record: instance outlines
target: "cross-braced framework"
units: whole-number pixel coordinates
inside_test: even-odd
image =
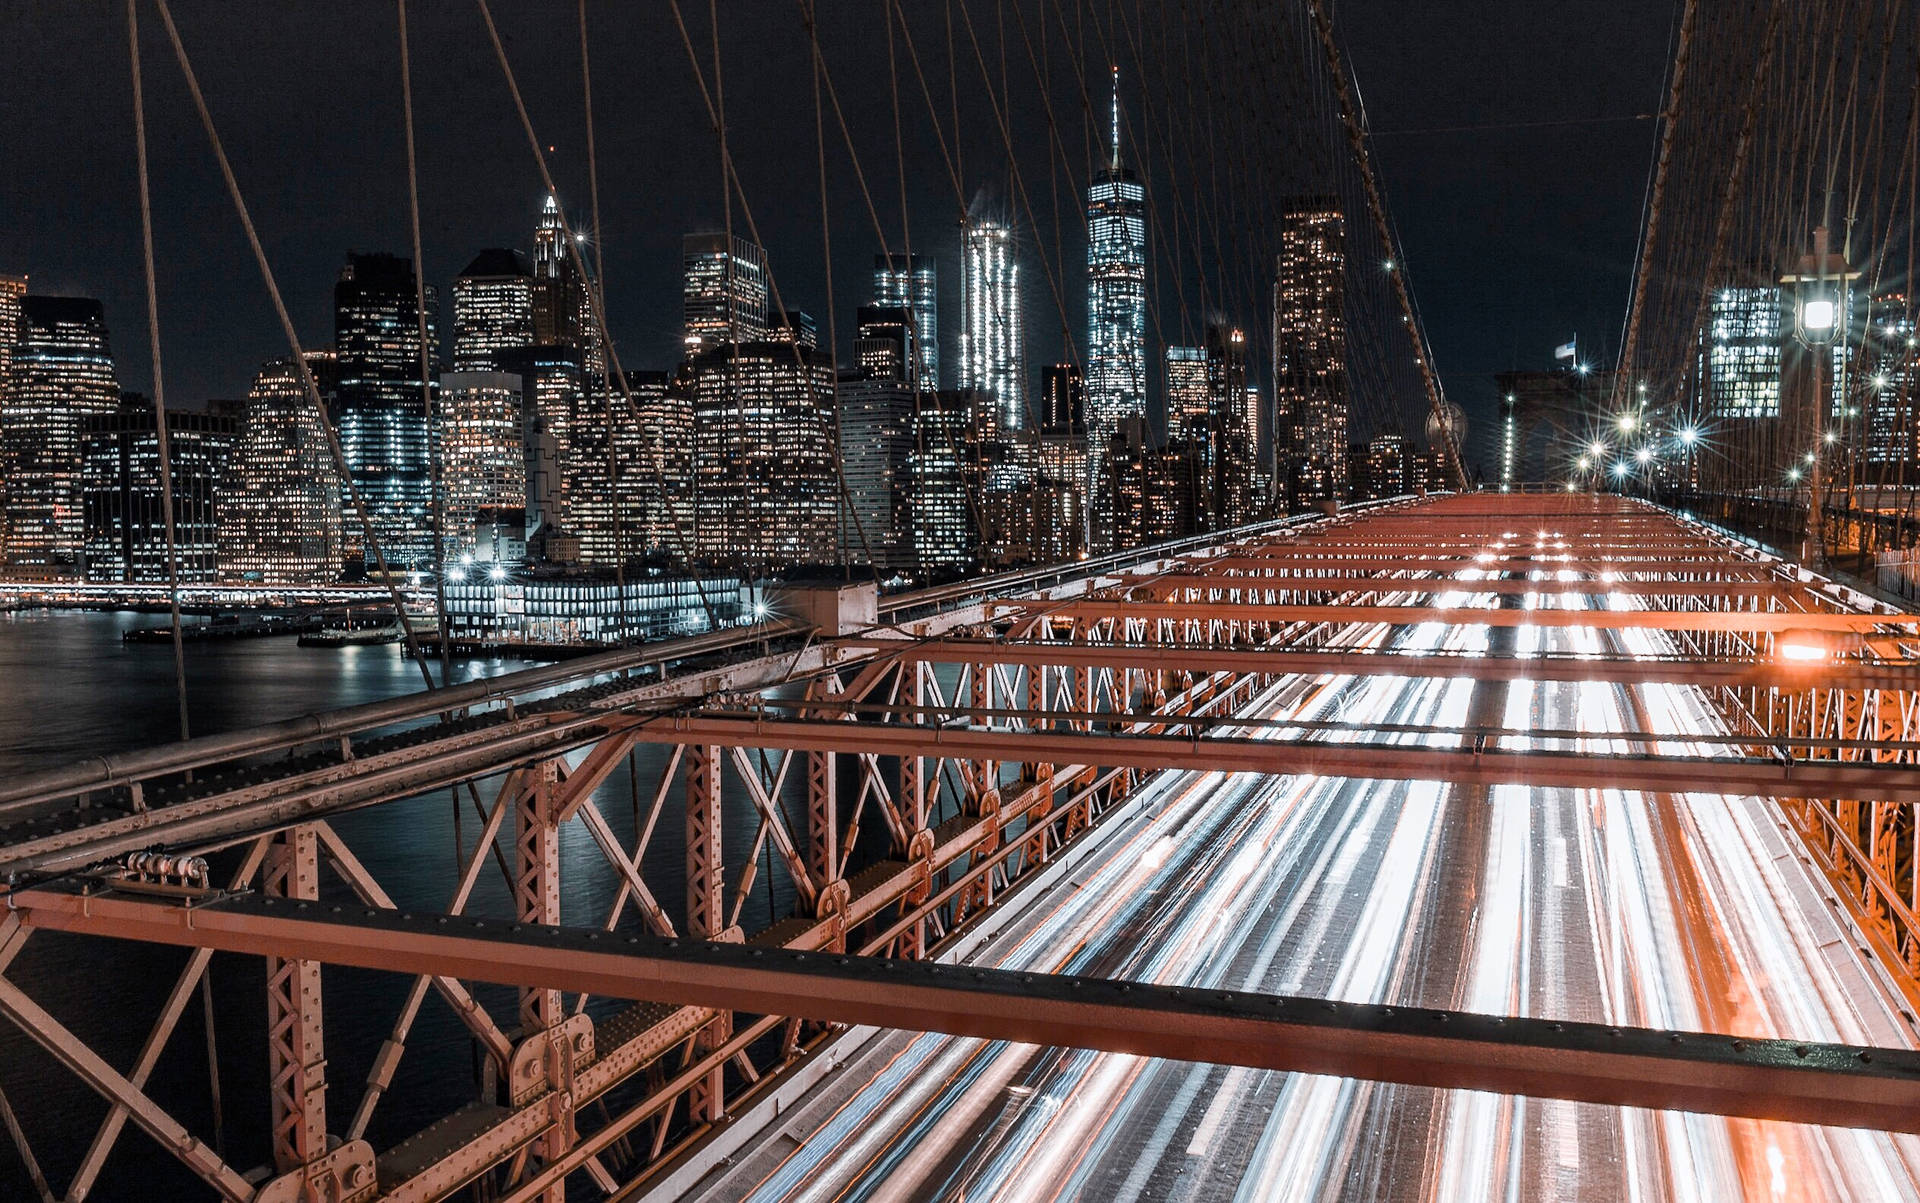
[[[575,1175],[610,1192],[700,1141],[803,1067],[847,1024],[871,1024],[1630,1105],[1920,1131],[1920,1059],[1909,1053],[1372,1008],[960,968],[953,959],[999,906],[1099,832],[1149,773],[1171,769],[1433,780],[1455,784],[1751,794],[1781,808],[1908,996],[1920,996],[1920,857],[1915,856],[1920,620],[1646,505],[1589,496],[1474,496],[1394,504],[879,602],[879,623],[852,622],[847,589],[799,591],[776,622],[40,774],[0,792],[12,893],[0,944],[0,1010],[108,1101],[109,1110],[69,1192],[84,1197],[128,1120],[174,1153],[223,1199],[430,1200],[478,1187],[494,1198],[560,1200]],[[216,950],[265,957],[273,1140],[251,1176],[155,1103],[144,1089]],[[192,950],[133,1065],[117,1069],[2,972],[30,933],[42,929],[182,945]],[[448,789],[480,826],[442,913],[403,912],[341,833],[340,813]],[[1501,727],[1506,684],[1542,680],[1685,686],[1712,705],[1720,731],[1591,733]],[[366,1139],[430,993],[458,1015],[484,1067],[474,1103],[384,1151]],[[1371,674],[1486,683],[1458,727],[1308,720],[1263,704],[1276,693]],[[358,1099],[324,1071],[323,964],[391,970],[409,981]],[[584,927],[564,851],[571,828],[618,887]],[[1423,625],[1485,629],[1484,653],[1397,650],[1390,632]],[[651,745],[629,832],[610,819],[599,792]],[[469,914],[490,859],[510,882],[506,913]],[[684,840],[677,883],[648,855],[679,809]],[[1548,653],[1535,636],[1565,626],[1592,633],[1591,651]],[[518,989],[510,1013],[475,998],[479,981]],[[764,912],[749,899],[790,898],[789,914]],[[749,830],[750,850],[723,848],[723,833]]]

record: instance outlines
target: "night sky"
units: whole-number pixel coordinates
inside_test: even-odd
[[[1474,444],[1486,447],[1495,370],[1549,366],[1553,346],[1578,333],[1585,358],[1610,359],[1617,344],[1656,126],[1640,116],[1658,110],[1676,5],[1671,0],[1445,3],[1344,0],[1334,18],[1355,64],[1384,183],[1448,395],[1468,407]],[[179,0],[176,14],[299,328],[309,345],[331,341],[330,284],[347,249],[407,252],[406,195],[392,5],[371,0],[254,6]],[[123,387],[148,388],[124,9],[118,2],[5,0],[0,72],[0,271],[30,273],[33,291],[90,294],[104,299]],[[680,234],[719,224],[718,158],[684,52],[664,4],[591,6],[609,315],[628,367],[667,367],[677,353]],[[175,405],[242,395],[259,363],[286,351],[153,11],[142,6],[168,393]],[[542,187],[475,8],[467,3],[411,4],[427,277],[442,290],[480,247],[528,245]],[[734,147],[781,289],[828,328],[807,46],[793,2],[726,0],[723,56]],[[573,3],[496,3],[502,30],[570,211],[584,222],[586,165]],[[899,201],[880,3],[839,0],[822,5],[821,41],[890,236],[898,226]],[[923,101],[908,102],[909,198],[916,248],[939,256],[947,337],[958,329],[958,200],[931,146]],[[845,155],[834,147],[829,190],[839,337],[845,346],[877,240]],[[1031,366],[1057,355],[1059,317],[1036,263],[1027,272]],[[962,158],[969,175],[999,152],[989,109],[968,116]],[[915,33],[930,70],[945,68],[935,4]],[[1069,321],[1082,322],[1084,282],[1067,244]],[[1033,112],[1019,113],[1015,142],[1044,147]],[[1045,159],[1030,185],[1047,209]]]

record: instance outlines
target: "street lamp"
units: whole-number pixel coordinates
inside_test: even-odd
[[[1824,225],[1814,228],[1812,252],[1801,257],[1794,272],[1782,277],[1782,283],[1793,287],[1795,338],[1811,352],[1812,383],[1805,443],[1818,449],[1822,442],[1821,433],[1826,423],[1828,361],[1832,344],[1844,334],[1843,298],[1850,281],[1859,274],[1848,270],[1845,257],[1829,250],[1829,232]],[[1825,504],[1822,456],[1808,453],[1808,515],[1801,552],[1802,564],[1818,570],[1824,562],[1824,512]],[[1789,473],[1790,479],[1798,480],[1798,470]]]

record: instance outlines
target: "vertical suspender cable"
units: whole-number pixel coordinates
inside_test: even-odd
[[[419,648],[398,586],[394,582],[365,502],[348,469],[327,402],[318,387],[248,209],[180,34],[171,16],[168,0],[154,1],[198,115],[281,326],[306,393],[319,418],[334,468],[374,555],[377,568],[388,589],[408,654],[417,662],[428,689],[434,686],[432,675]]]
[[[613,529],[616,589],[621,643],[629,630],[626,582],[626,556],[625,529],[622,519],[623,491],[621,485],[613,405],[614,388],[612,360],[603,347],[604,420],[606,433],[607,474]],[[594,281],[590,286],[604,291],[605,274],[598,183],[596,133],[590,61],[586,0],[580,0],[577,7],[589,182],[591,241],[594,254]],[[597,335],[606,341],[607,332],[600,329]]]
[[[1656,244],[1660,229],[1664,195],[1681,107],[1698,0],[1686,0],[1678,33],[1668,101],[1664,114],[1660,148],[1651,187],[1638,267],[1634,279],[1626,329],[1612,391],[1612,406],[1617,412],[1632,400],[1627,392],[1629,374],[1637,374],[1636,357],[1648,283],[1652,271]]]
[[[421,398],[427,436],[430,494],[430,516],[442,687],[451,682],[451,634],[445,583],[445,525],[443,465],[444,442],[439,433],[431,379],[431,352],[426,307],[417,164],[406,6],[406,0],[396,0],[408,183],[411,244],[415,267],[417,334],[419,340]]]
[[[1463,489],[1468,485],[1461,450],[1451,425],[1437,376],[1414,307],[1409,288],[1404,254],[1399,254],[1367,149],[1364,131],[1348,78],[1345,62],[1337,44],[1324,0],[1308,0],[1308,7],[1327,62],[1328,73],[1350,147],[1358,168],[1370,215],[1383,248],[1397,260],[1394,270],[1390,272],[1397,300],[1408,331],[1436,429],[1448,444],[1446,451],[1456,481]]]
[[[580,245],[561,208],[560,219],[566,250],[584,284],[591,318],[598,329],[612,378],[617,382],[626,407],[638,427],[641,416],[608,329],[604,296],[596,279],[588,272]],[[487,0],[475,1],[543,184],[550,196],[559,195],[536,133]],[[719,621],[701,575],[695,570],[689,576],[712,628],[718,629]],[[682,544],[685,559],[698,549],[688,542],[675,517],[673,521],[674,532]],[[664,448],[660,437],[653,440],[657,472],[664,472]]]
[[[146,130],[136,0],[126,0],[143,245],[143,257],[160,479],[160,488],[166,558],[179,737],[185,741],[190,735],[185,675],[179,577],[170,444],[157,311],[157,289]],[[126,566],[131,579],[132,564]]]

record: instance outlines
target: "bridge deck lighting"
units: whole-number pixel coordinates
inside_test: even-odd
[[[1834,649],[1824,633],[1813,630],[1789,630],[1775,638],[1775,654],[1781,661],[1799,664],[1807,664],[1823,662],[1831,658]]]

